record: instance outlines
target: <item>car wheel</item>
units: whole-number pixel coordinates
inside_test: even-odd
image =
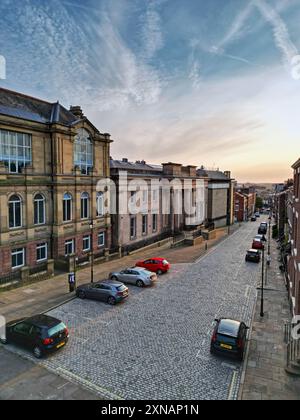
[[[163,273],[163,271],[162,270],[158,270],[157,273],[158,275],[162,275]]]
[[[136,283],[137,287],[143,288],[144,286],[144,282],[142,280],[138,280]]]
[[[244,358],[244,352],[240,353],[238,356],[238,360],[241,362],[243,362]]]
[[[33,352],[34,357],[38,359],[41,359],[43,355],[43,353],[40,347],[39,346],[35,346],[37,347],[34,347]]]
[[[115,298],[111,296],[111,297],[108,298],[108,304],[112,306],[116,305],[116,299]]]
[[[85,297],[85,292],[84,291],[80,291],[78,294],[78,297],[81,299],[85,299],[86,295]]]
[[[116,276],[112,276],[111,279],[113,281],[118,281],[118,278]]]

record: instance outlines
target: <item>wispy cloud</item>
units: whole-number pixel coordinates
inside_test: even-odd
[[[295,45],[292,41],[290,37],[289,31],[285,23],[278,12],[265,1],[263,0],[254,0],[254,4],[259,10],[267,22],[268,22],[272,25],[275,43],[278,48],[282,54],[283,60],[286,64],[290,65],[292,60],[294,56],[298,55],[298,51]]]
[[[163,47],[164,43],[162,31],[162,23],[160,14],[159,9],[165,1],[159,0],[149,0],[147,5],[146,12],[141,17],[141,25],[140,23],[141,31],[141,57],[148,61],[154,58],[156,53]]]

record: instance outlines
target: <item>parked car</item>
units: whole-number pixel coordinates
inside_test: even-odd
[[[119,272],[114,272],[109,275],[110,279],[116,281],[120,281],[126,284],[132,284],[141,287],[150,286],[154,284],[157,280],[157,275],[143,268],[139,267],[135,267],[133,268],[126,269]]]
[[[246,346],[247,338],[247,334],[248,328],[245,323],[229,319],[216,319],[216,326],[215,326],[211,342],[211,354],[226,354],[236,356],[241,362],[243,359]]]
[[[254,240],[259,240],[263,242],[267,242],[265,235],[259,234],[255,236]]]
[[[251,249],[247,251],[246,258],[246,262],[250,262],[259,263],[261,259],[261,255],[259,251],[260,250]]]
[[[255,215],[256,218],[260,218],[260,212],[256,212]]]
[[[170,270],[171,267],[169,263],[166,259],[160,258],[153,258],[144,261],[140,261],[135,264],[137,265],[135,266],[144,268],[149,271],[155,273],[159,275],[166,273]]]
[[[8,323],[6,327],[6,337],[1,339],[2,344],[13,344],[22,347],[31,351],[35,357],[39,359],[48,354],[56,351],[64,347],[68,343],[69,333],[65,324],[61,321],[55,318],[45,315],[38,315],[33,317],[21,319]]]
[[[105,302],[111,305],[114,305],[121,302],[127,298],[128,298],[129,294],[128,288],[122,283],[117,281],[111,280],[107,280],[99,282],[92,283],[80,286],[76,289],[76,296],[82,299],[86,299],[97,300]]]
[[[257,219],[256,216],[252,216],[251,218],[251,222],[256,222]]]
[[[252,245],[252,249],[257,250],[263,250],[265,246],[263,241],[260,239],[254,239]]]
[[[266,223],[261,223],[259,228],[258,233],[263,235],[267,234],[268,228],[268,224]]]

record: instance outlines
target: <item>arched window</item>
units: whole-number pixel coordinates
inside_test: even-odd
[[[85,192],[81,196],[81,219],[88,219],[89,217],[89,212],[90,214],[89,207],[89,194]]]
[[[42,194],[41,194],[36,194],[34,198],[34,224],[37,225],[41,225],[45,224],[46,220],[45,198]]]
[[[97,216],[100,217],[104,215],[104,194],[102,192],[98,192],[97,194],[96,205],[97,212]]]
[[[64,222],[68,222],[72,220],[72,196],[68,193],[67,192],[64,196],[63,201],[63,220]]]
[[[89,175],[93,167],[93,144],[89,134],[85,129],[80,129],[75,139],[74,150],[74,165],[80,168],[82,175]]]
[[[22,227],[22,200],[18,195],[14,195],[10,198],[9,203],[9,228],[13,229],[16,228]]]

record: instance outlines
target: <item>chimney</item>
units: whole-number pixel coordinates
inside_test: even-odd
[[[224,173],[227,177],[227,178],[231,179],[231,172],[229,171],[225,171]]]
[[[75,116],[79,118],[83,118],[84,115],[82,110],[80,106],[71,106],[70,108],[70,112]]]
[[[123,158],[122,161],[124,163],[128,163],[128,158]]]

